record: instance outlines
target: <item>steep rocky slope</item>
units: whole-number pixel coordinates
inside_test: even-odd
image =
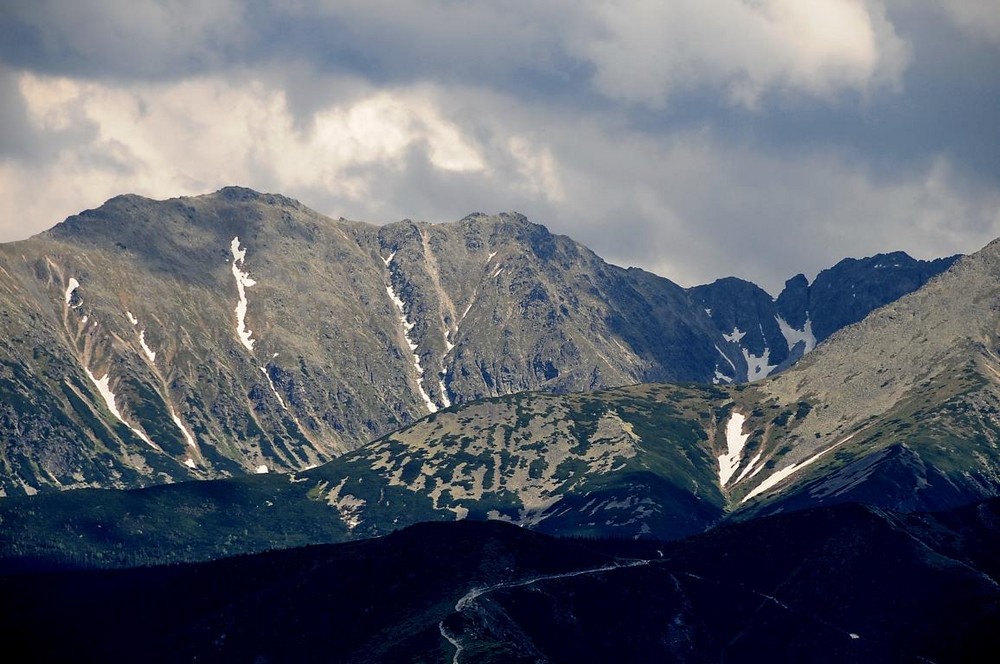
[[[447,405],[528,390],[568,392],[653,381],[737,382],[760,377],[774,368],[758,361],[755,337],[737,338],[747,315],[718,304],[710,317],[701,290],[687,291],[654,274],[608,265],[584,247],[514,214],[472,215],[451,225],[401,222],[381,227],[324,217],[288,198],[228,187],[213,195],[158,201],[124,195],[74,217],[30,240],[0,246],[0,449],[0,494],[86,486],[123,487],[315,466]],[[753,317],[775,356],[789,356],[810,327],[801,315],[802,328],[780,327],[787,340],[775,339],[776,303],[758,292]]]
[[[955,256],[928,261],[915,260],[901,251],[862,259],[846,258],[831,268],[821,271],[811,285],[802,273],[788,280],[778,298],[773,298],[754,284],[730,276],[689,290],[691,297],[703,306],[725,339],[736,346],[737,354],[733,354],[730,347],[724,348],[727,360],[721,364],[716,380],[724,382],[755,380],[785,369],[839,329],[859,321],[876,309],[920,288],[931,279],[951,267],[959,257]]]
[[[747,385],[639,385],[578,394],[522,393],[453,405],[318,467],[288,476],[247,477],[226,482],[190,483],[135,492],[79,492],[0,501],[3,555],[95,556],[116,565],[132,556],[160,559],[204,559],[237,552],[380,535],[418,521],[471,518],[508,520],[555,534],[672,538],[699,532],[721,520],[854,500],[897,511],[944,509],[1000,495],[1000,357],[996,352],[1000,321],[1000,241],[959,262],[930,284],[837,334],[784,374]]]

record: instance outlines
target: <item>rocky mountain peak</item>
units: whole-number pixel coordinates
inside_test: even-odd
[[[13,378],[0,382],[0,428],[10,433],[0,455],[5,470],[3,490],[83,486],[131,486],[260,470],[300,469],[327,460],[440,409],[470,401],[531,390],[572,392],[653,381],[739,382],[761,378],[788,365],[814,345],[807,314],[783,322],[770,296],[749,282],[729,279],[686,291],[663,277],[607,264],[587,248],[514,212],[469,215],[457,223],[435,224],[406,220],[381,226],[328,218],[284,196],[230,186],[210,195],[156,201],[128,194],[75,216],[35,239],[0,248],[1,303],[10,334],[0,342],[0,368]],[[45,406],[29,409],[13,407],[28,398]]]

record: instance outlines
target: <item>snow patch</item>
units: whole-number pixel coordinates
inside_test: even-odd
[[[138,324],[138,320],[130,311],[126,311],[126,315],[131,324],[134,326]]]
[[[194,461],[189,457],[184,460],[184,465],[192,469],[196,469],[196,465]]]
[[[419,354],[415,352],[419,346],[410,338],[410,332],[416,324],[410,322],[407,317],[405,311],[405,304],[401,298],[396,293],[391,284],[386,286],[386,292],[395,305],[399,313],[399,318],[403,329],[404,337],[409,348],[412,353],[413,365],[417,374],[417,387],[423,401],[428,409],[431,413],[438,411],[437,405],[432,401],[424,386],[424,370],[421,364]]]
[[[268,466],[265,464],[261,464],[255,468],[255,474],[266,474],[270,471],[269,470]]]
[[[264,367],[259,367],[260,371],[263,373],[266,378],[272,392],[277,399],[282,408],[287,411],[288,409],[286,404],[281,396],[278,392],[266,368]]]
[[[171,417],[175,424],[181,432],[188,446],[192,447],[196,447],[196,443],[194,438],[175,411],[171,411]]]
[[[488,264],[497,254],[497,252],[495,251],[493,252],[491,252],[488,257]]]
[[[382,258],[382,259],[384,263],[387,267],[391,264],[397,252],[393,250],[387,258]]]
[[[449,408],[452,404],[447,394],[447,391],[444,379],[447,375],[447,371],[443,371],[440,375],[439,381],[439,385],[442,403],[444,408]]]
[[[454,349],[455,345],[451,340],[451,331],[442,323],[442,328],[445,346],[446,348],[446,355]]]
[[[764,480],[740,502],[745,503],[754,497],[767,491],[793,474],[810,465],[831,451],[852,439],[856,433],[846,437],[825,450],[820,452],[806,460],[797,464],[793,464],[781,470],[774,473]]]
[[[775,316],[780,330],[786,341],[790,352],[798,342],[804,342],[804,349],[803,354],[808,353],[815,348],[817,342],[812,330],[812,324],[810,318],[807,317],[802,330],[797,330],[793,328],[780,316]]]
[[[105,374],[103,378],[97,379],[89,369],[84,369],[92,382],[97,388],[104,400],[108,409],[120,422],[124,424],[143,441],[153,448],[159,450],[160,448],[150,440],[148,436],[142,431],[133,426],[126,421],[116,405],[116,396],[110,388],[110,374]]]
[[[732,378],[722,373],[716,369],[715,374],[713,378],[713,384],[727,383],[727,384],[732,382]]]
[[[740,342],[747,332],[740,331],[738,327],[734,326],[732,333],[728,334],[723,334],[723,338],[730,342],[735,343],[740,343]]]
[[[493,273],[492,278],[496,278],[504,271],[504,267],[500,267]]]
[[[707,315],[710,316],[712,315],[712,309],[710,308],[705,308],[704,310]]]
[[[769,365],[769,349],[765,347],[762,356],[757,356],[753,354],[745,348],[741,348],[742,353],[747,364],[747,379],[749,383],[758,380],[767,376],[777,368],[777,365]]]
[[[155,363],[156,353],[150,349],[145,339],[145,329],[140,331],[139,339],[140,345],[144,353],[151,363]]]
[[[746,419],[745,415],[734,411],[731,416],[726,426],[727,454],[719,455],[719,474],[720,486],[725,487],[740,464],[742,452],[750,434],[743,434],[742,429]]]
[[[245,320],[248,306],[246,288],[256,285],[255,281],[250,277],[249,273],[240,269],[245,260],[246,249],[240,249],[240,240],[237,235],[231,242],[231,249],[233,257],[232,272],[237,284],[239,301],[235,309],[237,321],[236,330],[241,343],[251,352],[256,341],[252,339],[252,331],[247,329]]]
[[[65,293],[65,301],[67,306],[71,306],[73,308],[78,308],[80,304],[73,306],[71,304],[75,291],[81,286],[76,278],[70,278]]]
[[[109,411],[120,421],[124,423],[124,419],[116,405],[116,396],[110,388],[110,374],[105,374],[103,378],[97,379],[93,373],[88,369],[86,369],[87,375],[97,388],[104,400]]]
[[[734,483],[738,483],[743,480],[754,467],[761,459],[762,453],[759,453],[753,457],[750,462],[737,478]]]

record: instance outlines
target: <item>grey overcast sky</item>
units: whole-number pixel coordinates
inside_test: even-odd
[[[514,210],[586,244],[612,263],[640,266],[689,286],[731,274],[756,281],[773,293],[794,273],[812,275],[842,258],[900,249],[922,258],[974,251],[1000,234],[1000,0],[494,0],[289,0],[285,2],[237,2],[233,0],[0,0],[0,241],[23,239],[121,192],[160,198],[206,193],[232,183],[292,196],[323,213],[377,223],[399,220],[454,221],[473,211]]]

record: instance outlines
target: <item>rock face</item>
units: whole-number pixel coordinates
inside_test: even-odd
[[[321,463],[449,405],[529,390],[572,392],[653,381],[739,382],[769,373],[811,347],[808,321],[847,320],[822,316],[824,298],[839,302],[835,285],[812,297],[814,288],[793,283],[804,308],[774,302],[754,285],[732,279],[689,291],[653,274],[609,265],[584,247],[514,214],[472,215],[451,225],[402,222],[380,227],[324,217],[288,198],[228,187],[212,195],[159,201],[125,195],[71,218],[40,236],[0,248],[0,493],[78,487],[129,487],[255,472],[302,469]],[[893,277],[848,311],[852,317],[896,294]],[[912,263],[916,276],[904,286],[914,288],[945,263]],[[856,267],[852,283],[864,284],[864,269]]]
[[[838,330],[859,321],[876,309],[920,288],[931,279],[951,267],[959,256],[927,261],[915,260],[901,251],[862,259],[844,259],[833,267],[820,272],[812,284],[801,273],[790,279],[775,300],[754,284],[731,277],[688,290],[693,299],[701,304],[730,345],[721,347],[726,359],[720,365],[716,380],[722,382],[756,380],[786,368]]]

